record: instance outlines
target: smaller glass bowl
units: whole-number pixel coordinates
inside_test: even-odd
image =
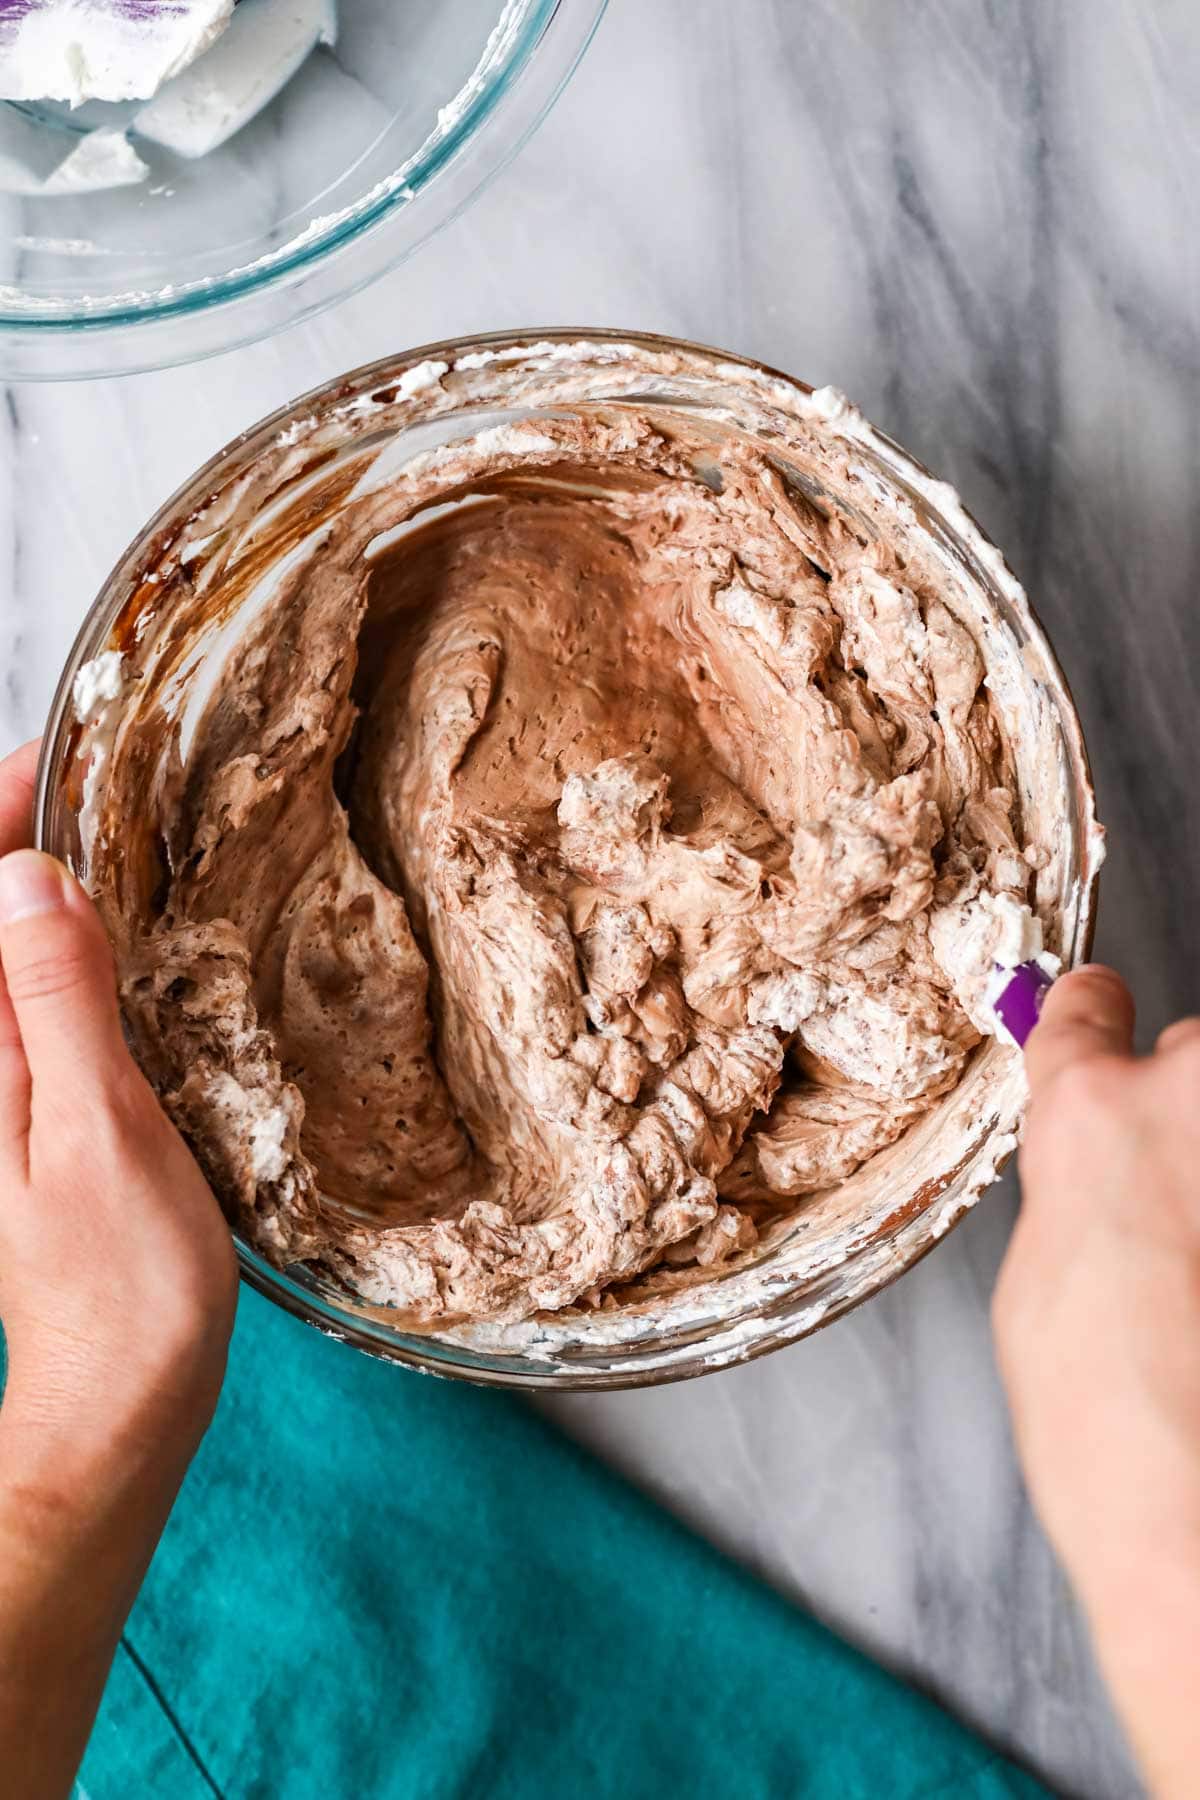
[[[1050,946],[1070,965],[1087,957],[1102,844],[1084,743],[1066,683],[1021,588],[953,493],[828,389],[820,391],[749,360],[658,336],[598,331],[544,331],[442,342],[381,361],[314,391],[235,440],[208,463],[153,518],[112,573],[88,615],[60,680],[43,745],[36,810],[38,843],[88,876],[80,835],[81,735],[71,704],[79,666],[104,650],[135,646],[148,667],[158,639],[188,651],[169,681],[173,715],[212,692],[240,629],[297,545],[321,528],[351,490],[375,484],[412,458],[491,426],[598,406],[679,411],[750,440],[789,478],[806,482],[804,448],[837,439],[841,471],[824,490],[865,537],[885,535],[909,563],[920,558],[986,647],[989,685],[1009,725],[1026,828],[1045,853],[1034,882]],[[305,1265],[279,1271],[239,1238],[237,1248],[244,1279],[288,1311],[362,1350],[426,1371],[509,1387],[604,1388],[662,1383],[749,1359],[805,1335],[881,1289],[928,1252],[976,1200],[1014,1149],[1026,1092],[1020,1057],[992,1040],[975,1054],[958,1086],[892,1145],[835,1188],[810,1198],[737,1266],[692,1288],[635,1282],[612,1309],[571,1308],[516,1325],[421,1335],[403,1331]],[[256,580],[221,607],[220,569],[252,566]],[[128,853],[137,864],[136,829]]]
[[[219,148],[192,160],[133,136],[150,174],[139,184],[76,195],[0,196],[0,379],[87,377],[136,371],[190,360],[269,335],[353,292],[405,258],[461,210],[523,143],[563,88],[603,14],[603,0],[341,0],[336,43],[317,46],[268,106]],[[73,113],[61,106],[21,105],[19,126],[58,145],[119,110],[92,103]]]

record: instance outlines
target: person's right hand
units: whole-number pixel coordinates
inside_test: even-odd
[[[1000,1364],[1012,1407],[1016,1439],[1036,1508],[1090,1617],[1101,1663],[1155,1795],[1175,1797],[1200,1794],[1200,1019],[1184,1019],[1163,1033],[1152,1056],[1137,1059],[1132,1050],[1134,1003],[1119,975],[1094,966],[1065,976],[1051,991],[1026,1050],[1031,1099],[1021,1162],[1023,1207],[995,1295],[993,1314]]]

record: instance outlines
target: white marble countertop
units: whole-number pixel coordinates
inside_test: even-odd
[[[367,358],[456,331],[553,323],[639,326],[713,341],[848,390],[874,419],[956,484],[1027,583],[1077,690],[1112,838],[1099,947],[1135,979],[1147,1032],[1200,1000],[1200,954],[1188,922],[1200,882],[1200,808],[1192,801],[1200,715],[1200,12],[1166,0],[945,0],[905,7],[888,0],[614,0],[594,47],[552,119],[472,210],[406,267],[315,323],[201,366],[116,382],[8,390],[0,430],[0,749],[38,731],[68,644],[102,577],[136,529],[184,476],[236,431],[297,392]],[[1009,1181],[913,1275],[821,1336],[751,1367],[654,1393],[560,1399],[548,1410],[719,1541],[867,1648],[928,1687],[1069,1794],[1107,1800],[1139,1791],[1092,1665],[1084,1631],[1022,1495],[989,1346],[986,1305],[1015,1204]]]

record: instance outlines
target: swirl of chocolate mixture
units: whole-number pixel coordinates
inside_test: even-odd
[[[123,1002],[136,1052],[241,1229],[274,1262],[312,1261],[416,1330],[590,1303],[658,1265],[718,1271],[752,1248],[758,1232],[889,1145],[956,1084],[986,1022],[972,996],[1009,916],[1027,919],[1028,876],[1010,758],[975,639],[940,597],[836,510],[816,505],[764,454],[652,411],[587,409],[532,426],[501,426],[417,459],[383,488],[353,498],[302,555],[245,631],[153,797],[166,873],[121,957]],[[106,800],[111,824],[138,791],[118,748]]]

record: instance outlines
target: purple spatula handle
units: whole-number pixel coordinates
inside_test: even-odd
[[[1008,1034],[1019,1047],[1023,1048],[1037,1021],[1046,995],[1054,979],[1039,963],[1030,961],[1019,965],[1011,971],[992,1004],[995,1012]]]

